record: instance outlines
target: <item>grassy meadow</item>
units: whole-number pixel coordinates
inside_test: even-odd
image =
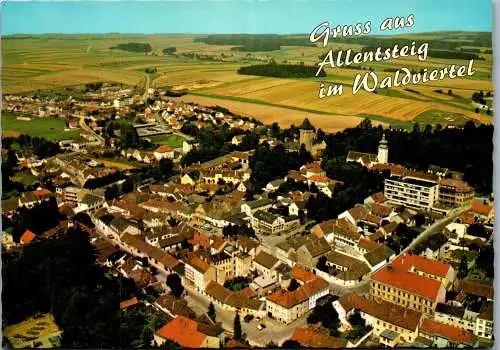
[[[476,73],[469,79],[460,78],[443,80],[391,89],[378,89],[377,93],[360,92],[352,96],[350,86],[356,73],[367,71],[343,68],[326,69],[327,76],[323,78],[289,79],[242,75],[236,73],[239,67],[254,64],[262,64],[272,59],[280,63],[288,63],[314,65],[320,61],[318,56],[329,49],[351,49],[360,50],[362,46],[352,43],[334,42],[326,48],[301,46],[282,46],[280,50],[263,52],[232,51],[230,45],[213,45],[193,41],[198,35],[73,35],[13,36],[2,39],[3,66],[2,71],[3,93],[19,93],[73,86],[89,82],[106,81],[141,87],[145,82],[144,69],[151,67],[158,68],[151,85],[157,88],[184,89],[190,92],[181,99],[202,104],[224,106],[244,115],[254,117],[265,122],[278,121],[285,126],[294,123],[310,115],[315,123],[326,130],[335,131],[358,124],[361,116],[368,116],[384,125],[391,123],[410,123],[427,120],[433,123],[451,124],[449,116],[461,116],[454,121],[473,119],[479,122],[492,123],[492,118],[483,112],[477,114],[469,101],[475,91],[492,91],[492,55],[483,51],[492,47],[476,47],[474,33],[429,33],[402,36],[414,40],[460,40],[471,43],[467,47],[483,50],[480,55],[485,60],[476,60],[474,66]],[[454,64],[467,64],[466,60],[434,58],[430,57],[423,63],[413,56],[389,61],[367,63],[381,78],[394,74],[384,70],[405,67],[409,69],[440,68]],[[153,49],[152,55],[110,49],[118,44],[128,42],[150,43]],[[343,95],[319,99],[318,92],[320,82],[345,84]],[[159,55],[165,47],[177,47],[176,57]],[[429,45],[429,49],[436,50],[441,48]],[[211,60],[212,56],[223,61]]]
[[[15,137],[21,134],[28,134],[32,136],[43,137],[49,140],[57,141],[71,139],[78,139],[80,136],[80,131],[79,129],[67,131],[63,130],[66,128],[66,122],[64,119],[50,118],[33,118],[29,121],[19,120],[16,118],[19,116],[9,113],[2,113],[2,135],[6,137]]]

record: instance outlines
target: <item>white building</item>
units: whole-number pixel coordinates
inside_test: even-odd
[[[412,175],[408,175],[401,178],[393,177],[385,179],[384,191],[384,195],[391,204],[402,205],[417,209],[424,209],[431,210],[437,202],[439,193],[437,181],[433,179],[420,177]]]

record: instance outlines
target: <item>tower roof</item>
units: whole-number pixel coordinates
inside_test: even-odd
[[[384,131],[383,136],[380,142],[381,145],[387,145],[388,142],[387,141],[385,136],[385,132]]]
[[[315,129],[313,125],[311,123],[308,118],[305,118],[301,125],[300,125],[299,129],[302,130],[313,130]]]

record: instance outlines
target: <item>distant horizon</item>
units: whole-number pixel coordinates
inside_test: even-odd
[[[372,35],[391,35],[448,31],[477,32],[491,32],[493,27],[493,14],[491,0],[441,0],[438,5],[434,0],[355,0],[176,0],[167,1],[2,1],[2,35],[83,34],[105,34],[109,33],[134,34],[266,34],[292,35],[298,33],[309,33],[319,24],[326,21],[332,26],[372,22]],[[378,25],[385,19],[391,17],[405,17],[414,14],[415,24],[410,28],[387,31],[381,31]],[[449,8],[452,15],[444,16],[435,8]]]
[[[133,35],[144,36],[167,35],[263,35],[270,35],[289,36],[302,35],[307,36],[311,33],[288,33],[284,34],[274,33],[240,33],[236,32],[232,33],[208,32],[160,32],[156,33],[124,32],[112,32],[88,33],[84,32],[78,33],[46,32],[44,33],[15,33],[3,35],[4,37],[21,36],[36,36],[59,35],[75,36],[80,35],[93,35],[97,36],[102,35]],[[367,35],[359,35],[362,36],[400,36],[445,33],[492,33],[492,31],[472,30],[467,31],[463,30],[440,30],[438,31],[408,32],[397,34],[375,33],[371,33]]]

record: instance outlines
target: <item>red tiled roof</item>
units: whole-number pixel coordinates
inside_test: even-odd
[[[198,257],[197,256],[193,256],[189,261],[189,263],[188,264],[196,269],[201,272],[205,273],[209,268],[210,267],[209,264],[204,261]]]
[[[459,284],[458,290],[472,295],[479,296],[489,299],[493,300],[494,298],[494,289],[492,286],[464,280],[461,280]]]
[[[436,299],[442,286],[439,281],[425,277],[409,271],[412,266],[415,266],[418,270],[429,273],[431,271],[435,273],[441,273],[442,269],[441,265],[450,266],[445,264],[421,257],[415,260],[414,255],[404,254],[393,261],[391,265],[385,267],[376,273],[372,278],[373,280],[384,284],[393,286],[395,288],[407,291],[420,296],[434,300]]]
[[[312,176],[308,179],[312,182],[328,183],[331,180],[328,177],[320,175],[314,175]]]
[[[47,189],[41,189],[33,191],[33,194],[39,199],[44,198],[44,197],[52,195],[53,193]]]
[[[461,223],[470,225],[474,224],[475,220],[474,216],[472,211],[468,211],[459,215],[459,220],[460,218]]]
[[[394,210],[388,206],[378,203],[370,203],[368,205],[372,214],[376,215],[382,218],[385,217],[389,216],[392,212]]]
[[[193,245],[199,245],[204,248],[209,248],[210,246],[210,244],[209,237],[200,233],[201,232],[197,232],[191,240],[189,240],[189,243]]]
[[[395,164],[374,164],[371,169],[372,170],[378,171],[389,170],[391,173],[391,175],[402,175],[405,171],[406,170],[403,166]]]
[[[439,322],[426,318],[424,318],[420,328],[419,332],[427,334],[433,336],[438,336],[443,337],[447,339],[451,342],[457,344],[462,344],[472,346],[477,342],[476,336],[471,332],[452,325],[447,324]]]
[[[339,302],[346,311],[347,312],[353,309],[357,309],[375,318],[408,330],[415,331],[420,322],[422,315],[422,313],[385,301],[378,302],[358,295],[352,294],[354,295],[344,295],[339,298]]]
[[[313,295],[321,290],[329,287],[329,284],[323,279],[309,272],[297,267],[292,267],[292,277],[305,283],[297,289],[293,291],[279,290],[273,293],[267,297],[268,300],[286,308],[290,308],[307,300]]]
[[[381,245],[367,238],[361,237],[359,241],[358,242],[358,247],[366,250],[369,252],[370,252],[377,249],[381,247]]]
[[[172,147],[171,147],[167,145],[162,145],[157,148],[156,148],[154,152],[159,153],[164,153],[172,151]]]
[[[120,302],[120,309],[127,309],[138,304],[140,304],[140,301],[136,298],[138,297],[133,297],[133,298]]]
[[[183,347],[190,348],[200,348],[207,336],[197,330],[198,326],[197,322],[183,316],[178,315],[175,319],[168,323],[157,331],[156,334],[161,337],[165,339],[169,339],[177,343]]]
[[[415,267],[416,270],[424,272],[438,277],[445,278],[447,275],[450,268],[450,265],[439,261],[428,259],[424,257],[416,255],[406,255],[409,261],[404,263],[410,264]]]
[[[327,329],[317,329],[317,327],[311,326],[301,328],[296,328],[290,340],[298,341],[303,347],[322,348],[343,348],[347,346],[347,342],[338,338],[333,337],[329,335]]]
[[[481,215],[488,216],[493,209],[493,206],[489,204],[484,204],[482,201],[476,200],[475,199],[472,203],[472,208],[471,210],[476,213]]]
[[[32,242],[37,236],[32,231],[28,230],[26,230],[22,236],[21,235],[20,242],[23,244],[28,244]]]
[[[364,206],[360,205],[357,205],[352,208],[348,210],[349,213],[353,218],[356,221],[363,219],[364,219],[367,214],[367,211]]]
[[[318,278],[316,275],[306,270],[295,265],[292,269],[291,273],[292,277],[304,283],[315,279]]]

